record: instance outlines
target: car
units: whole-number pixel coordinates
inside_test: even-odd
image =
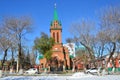
[[[92,68],[87,70],[86,69],[86,73],[97,73],[98,71],[98,69],[96,68]]]
[[[37,68],[30,68],[29,70],[25,71],[25,74],[38,74],[38,72]]]

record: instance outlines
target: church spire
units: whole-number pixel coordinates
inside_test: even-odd
[[[50,25],[52,26],[57,24],[56,23],[61,27],[61,23],[58,19],[58,17],[56,7],[56,2],[54,5],[54,13],[53,20],[52,20]]]
[[[56,7],[56,2],[54,5],[54,21],[58,21],[58,17]]]

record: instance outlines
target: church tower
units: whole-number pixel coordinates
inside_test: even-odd
[[[54,39],[55,43],[52,48],[52,56],[50,57],[55,58],[57,58],[57,60],[62,62],[64,63],[59,63],[58,61],[58,65],[61,64],[65,66],[65,67],[68,66],[69,67],[70,66],[70,62],[69,53],[67,48],[63,46],[62,39],[62,28],[61,23],[58,19],[58,17],[56,9],[56,5],[55,4],[54,11],[54,17],[50,25],[50,37],[52,37]],[[42,63],[44,67],[46,65],[44,64],[48,61],[44,58],[42,59],[40,59],[41,65]],[[53,63],[52,65],[54,65]]]
[[[58,17],[56,9],[56,5],[55,4],[54,13],[54,18],[52,22],[51,21],[50,33],[52,38],[54,38],[55,42],[56,43],[61,44],[62,42],[62,37],[61,32],[62,34],[62,29],[60,21],[59,22]]]
[[[55,43],[53,47],[52,48],[53,54],[52,52],[52,57],[56,57],[61,60],[64,60],[63,45],[62,44],[62,29],[60,21],[59,22],[56,8],[56,4],[55,3],[54,10],[54,17],[51,23],[50,30],[50,36],[54,39]]]
[[[68,65],[66,66],[70,66],[70,62],[68,50],[67,48],[63,46],[62,39],[62,28],[61,23],[58,19],[57,10],[56,9],[56,5],[55,3],[54,12],[54,17],[52,23],[51,21],[50,32],[51,37],[55,40],[55,43],[53,47],[52,48],[52,57],[57,57],[57,59],[63,61],[65,66]]]

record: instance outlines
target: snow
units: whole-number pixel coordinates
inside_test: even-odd
[[[34,76],[26,76],[28,75],[24,76],[8,76],[1,78],[0,79],[1,80],[120,80],[120,75],[111,75],[99,76],[95,75],[85,74],[81,72],[76,72],[78,73],[75,73],[71,76],[62,76],[55,74],[49,74],[45,76],[44,75]]]
[[[79,78],[88,77],[92,77],[94,76],[90,74],[86,74],[83,72],[76,72],[78,73],[74,73],[71,77],[72,78]]]
[[[108,75],[104,76],[91,76],[87,77],[89,76],[83,77],[78,77],[74,78],[76,77],[72,77],[68,80],[120,80],[120,75]]]
[[[7,76],[9,77],[1,78],[0,80],[63,80],[67,79],[67,76]]]

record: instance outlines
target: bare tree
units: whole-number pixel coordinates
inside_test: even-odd
[[[104,53],[106,49],[105,45],[106,47],[106,42],[107,42],[105,34],[107,33],[101,31],[97,33],[96,36],[96,40],[94,45],[94,47],[95,45],[94,50],[97,56],[97,58],[102,58],[104,55]]]
[[[67,38],[66,41],[68,43],[72,43],[73,41],[73,39],[71,38]]]
[[[15,43],[12,42],[10,47],[11,53],[11,66],[14,66],[15,58],[15,56],[18,54],[14,54],[17,52],[17,46],[13,44]]]
[[[95,31],[95,26],[94,22],[86,20],[82,20],[80,23],[76,23],[71,26],[70,31],[74,36],[75,38],[74,39],[76,43],[77,41],[77,43],[82,45],[88,50],[90,58],[91,58],[91,60],[94,64],[95,67],[95,60],[94,62],[95,58],[94,51],[93,49],[94,45],[93,45],[95,41],[94,34],[95,36],[95,32],[94,29]]]
[[[3,69],[4,63],[7,57],[7,53],[11,45],[11,41],[10,34],[9,34],[7,29],[3,27],[1,27],[0,32],[0,47],[3,52],[4,52],[3,56],[4,54],[2,62],[2,66],[1,66]]]
[[[30,18],[26,17],[25,18],[24,16],[19,18],[13,17],[8,17],[4,18],[4,26],[9,30],[10,34],[14,35],[14,38],[11,40],[15,43],[16,43],[18,50],[18,58],[19,62],[18,60],[19,64],[20,66],[21,61],[20,63],[21,59],[21,57],[22,51],[21,53],[22,47],[22,43],[25,38],[25,35],[31,31],[32,29],[30,25],[31,25],[31,21]]]
[[[104,9],[103,9],[101,14],[100,17],[100,21],[101,31],[104,32],[104,36],[106,37],[104,37],[107,42],[105,43],[107,44],[106,47],[107,47],[110,54],[108,61],[109,62],[113,55],[116,51],[118,42],[119,42],[120,38],[119,34],[120,36],[120,7],[109,7]]]
[[[35,52],[33,49],[31,54],[30,52],[30,59],[31,65],[35,65],[36,60],[37,56],[36,50]]]

